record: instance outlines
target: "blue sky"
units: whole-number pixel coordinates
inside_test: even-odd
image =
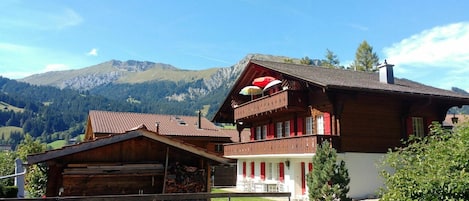
[[[299,58],[304,57],[323,59],[327,48],[337,54],[342,64],[346,66],[353,61],[356,49],[363,40],[367,41],[382,60],[395,64],[395,76],[446,89],[455,86],[469,91],[469,11],[469,1],[455,0],[391,0],[387,1],[365,0],[320,1],[316,0],[196,0],[156,0],[116,1],[107,0],[91,1],[69,0],[1,0],[0,5],[0,76],[14,79],[48,71],[78,69],[113,59],[124,60],[137,60],[167,63],[183,69],[200,69],[231,66],[250,53],[259,53]]]

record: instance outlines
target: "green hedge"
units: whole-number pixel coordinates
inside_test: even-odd
[[[18,189],[16,186],[4,186],[0,185],[0,197],[3,198],[15,198],[17,197]]]

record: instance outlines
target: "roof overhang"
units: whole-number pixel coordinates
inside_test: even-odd
[[[172,139],[171,138],[154,133],[145,129],[139,129],[122,134],[118,134],[107,137],[97,139],[93,141],[84,142],[79,144],[68,146],[58,149],[47,151],[43,153],[35,154],[27,156],[27,160],[29,164],[32,164],[44,162],[56,159],[62,157],[85,151],[94,149],[112,144],[122,142],[139,137],[143,137],[166,144],[167,145],[181,149],[200,156],[210,160],[214,162],[228,165],[233,162],[232,160],[227,158],[221,157],[197,147],[188,144],[178,140]]]

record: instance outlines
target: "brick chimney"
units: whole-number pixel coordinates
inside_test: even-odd
[[[379,81],[383,83],[392,84],[394,84],[393,65],[394,66],[393,64],[388,64],[386,60],[385,60],[383,64],[381,64],[378,66],[379,72]]]

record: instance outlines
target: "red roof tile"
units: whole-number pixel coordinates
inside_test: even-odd
[[[115,134],[124,133],[137,127],[144,125],[148,130],[162,135],[181,136],[198,136],[221,137],[231,137],[231,136],[222,131],[215,125],[204,117],[201,117],[201,128],[198,127],[198,116],[167,115],[153,114],[138,113],[122,112],[100,111],[93,110],[89,112],[89,118],[88,123],[91,124],[92,132],[99,134]],[[159,126],[158,131],[156,125],[157,121]]]

